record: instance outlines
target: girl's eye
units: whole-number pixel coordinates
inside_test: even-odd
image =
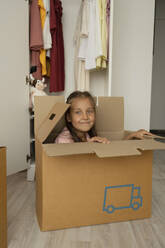
[[[80,115],[81,113],[81,111],[75,111],[75,115],[76,114]]]
[[[88,110],[87,113],[89,114],[93,114],[94,112],[94,110],[90,109],[92,110]]]

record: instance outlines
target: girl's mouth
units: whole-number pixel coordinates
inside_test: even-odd
[[[80,124],[90,124],[90,121],[85,121],[87,122],[80,122]]]

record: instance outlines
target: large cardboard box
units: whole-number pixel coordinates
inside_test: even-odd
[[[0,247],[3,248],[7,248],[7,201],[6,184],[6,148],[4,147],[0,147]]]
[[[35,123],[36,145],[36,210],[39,224],[41,231],[51,230],[90,225],[147,218],[151,216],[152,184],[152,150],[157,149],[165,149],[165,145],[152,139],[140,140],[122,140],[126,132],[124,129],[124,109],[123,98],[115,97],[100,97],[97,99],[97,119],[96,128],[99,135],[105,136],[112,140],[110,144],[89,143],[57,144],[52,143],[51,135],[55,136],[61,128],[65,125],[63,117],[65,112],[69,106],[64,103],[63,97],[48,96],[44,97],[35,97]],[[53,131],[53,134],[49,134]]]

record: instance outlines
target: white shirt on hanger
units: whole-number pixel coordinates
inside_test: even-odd
[[[44,48],[46,50],[50,49],[52,46],[52,41],[50,31],[50,17],[49,19],[50,15],[50,0],[43,0],[43,2],[46,12],[46,16],[43,30],[43,34]]]
[[[80,46],[78,56],[81,60],[85,60],[85,69],[87,70],[91,70],[96,68],[96,58],[100,56],[102,56],[103,52],[102,53],[101,33],[101,28],[99,14],[98,1],[94,0],[84,0],[83,17],[87,17],[82,19],[82,30],[84,30],[83,27],[84,23],[87,27],[86,30],[89,30],[87,34],[82,33],[80,40]],[[88,22],[87,24],[85,23]]]

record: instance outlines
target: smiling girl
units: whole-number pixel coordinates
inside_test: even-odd
[[[65,115],[66,126],[63,130],[57,137],[55,141],[55,143],[64,143],[85,142],[97,142],[107,144],[111,143],[110,142],[107,138],[97,136],[97,133],[95,129],[96,113],[95,101],[94,100],[90,93],[86,91],[83,92],[79,91],[73,91],[75,92],[71,93],[67,99],[66,103],[70,104],[70,108],[67,111]],[[126,139],[130,139],[134,138],[143,139],[144,134],[145,135],[152,135],[152,134],[142,129],[138,131],[132,133],[128,136],[124,138]]]

